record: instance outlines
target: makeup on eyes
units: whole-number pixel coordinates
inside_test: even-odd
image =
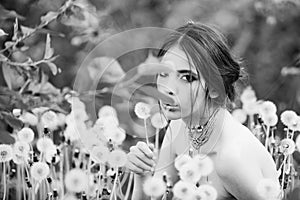
[[[198,80],[198,75],[190,70],[179,70],[177,71],[181,77],[186,75],[190,76],[192,76],[188,78],[187,81],[190,82],[197,80]]]
[[[184,80],[190,82],[197,80],[198,80],[198,75],[192,71],[191,70],[187,70],[183,69],[184,70],[177,70],[178,76],[181,78],[185,76],[192,76],[188,78],[186,79],[188,80]],[[160,76],[164,77],[168,76],[168,73],[160,73]]]

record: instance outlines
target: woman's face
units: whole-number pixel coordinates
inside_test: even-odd
[[[200,74],[200,81],[195,66],[189,64],[188,59],[184,51],[183,52],[179,46],[175,46],[170,48],[167,52],[163,57],[161,62],[166,65],[172,69],[172,71],[167,73],[159,73],[157,80],[157,86],[159,91],[167,95],[173,99],[175,103],[171,105],[161,102],[162,107],[164,112],[166,116],[169,120],[175,120],[181,118],[189,118],[193,112],[193,117],[199,116],[204,111],[205,99],[205,92],[204,88],[205,84],[203,79]]]

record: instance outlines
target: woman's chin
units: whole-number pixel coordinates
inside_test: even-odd
[[[181,118],[182,117],[180,111],[172,112],[173,111],[164,110],[164,114],[168,120],[176,120]]]

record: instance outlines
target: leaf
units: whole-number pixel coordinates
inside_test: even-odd
[[[49,59],[53,56],[54,52],[53,48],[51,48],[51,39],[49,34],[47,34],[46,40],[45,51],[44,55],[44,59]]]
[[[17,19],[25,20],[25,17],[22,16],[17,13],[13,10],[9,10],[5,9],[0,3],[0,19],[3,20],[14,18],[19,18]]]
[[[7,109],[7,106],[10,102],[11,98],[8,96],[0,94],[0,109]]]
[[[3,29],[0,29],[0,37],[3,36],[8,35]]]
[[[24,26],[21,25],[21,30],[24,35],[29,35],[35,31],[35,29]]]
[[[58,17],[59,14],[60,13],[51,11],[49,12],[45,15],[41,17],[41,22],[42,24],[46,24],[55,19]]]
[[[8,58],[2,54],[0,54],[0,62],[3,62],[4,60],[4,62],[8,60]]]
[[[50,62],[46,62],[46,63],[49,67],[53,75],[56,75],[58,71],[58,69],[56,65],[54,63]]]
[[[15,139],[13,138],[9,132],[3,129],[0,129],[0,144],[13,144],[15,143]]]
[[[13,116],[11,113],[5,112],[1,112],[2,115],[5,122],[13,128],[15,129],[19,129],[23,127],[23,125],[24,125],[22,121]]]
[[[25,78],[14,68],[16,67],[11,66],[6,63],[3,63],[2,66],[2,70],[4,78],[5,81],[9,89],[16,89],[20,87],[25,83]]]

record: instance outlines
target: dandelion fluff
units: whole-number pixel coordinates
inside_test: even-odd
[[[180,181],[179,181],[175,184],[173,188],[173,192],[175,197],[180,199],[184,199],[191,195],[192,194],[193,194],[196,189],[195,184],[190,183],[182,181],[181,179]]]
[[[212,186],[207,184],[203,184],[205,185],[200,185],[198,189],[197,190],[202,193],[205,193],[206,194],[206,198],[204,199],[209,200],[216,200],[218,196],[217,190]]]
[[[138,116],[138,118],[142,119],[146,119],[151,116],[150,115],[151,110],[149,105],[145,103],[141,102],[138,102],[135,106],[134,111],[137,116]]]
[[[198,166],[194,163],[196,162],[190,161],[182,166],[179,172],[179,177],[180,175],[181,180],[195,184],[200,180],[202,174],[198,172]]]
[[[154,177],[150,177],[144,182],[143,189],[143,190],[147,196],[159,197],[159,196],[163,195],[166,190],[166,186],[162,179],[163,178]]]
[[[236,109],[232,112],[232,116],[238,121],[243,124],[247,119],[247,113],[242,109]]]
[[[34,133],[32,129],[27,127],[25,127],[21,129],[17,134],[19,140],[22,141],[29,143],[33,141],[34,139]]]
[[[111,106],[107,105],[103,106],[99,109],[98,114],[98,118],[111,116],[116,117],[117,117],[117,113],[116,109]]]
[[[187,163],[193,159],[188,155],[184,154],[182,155],[180,155],[175,158],[175,164],[174,164],[176,169],[179,171],[183,165]]]
[[[167,126],[168,123],[166,119],[163,115],[158,112],[154,114],[151,118],[151,123],[153,126],[154,127],[157,129],[161,129]]]
[[[198,168],[198,172],[203,176],[207,176],[213,171],[214,167],[213,162],[210,157],[209,157],[206,155],[196,155],[193,159]]]
[[[65,179],[65,185],[68,191],[73,192],[81,192],[86,190],[89,182],[88,177],[84,171],[79,169],[72,169],[66,174]]]
[[[113,151],[109,154],[109,158],[108,163],[113,167],[121,167],[125,165],[127,161],[127,156],[125,152],[121,150],[118,149]]]
[[[295,142],[291,139],[286,138],[286,139],[281,140],[280,147],[280,148],[283,153],[283,154],[287,155],[291,155],[295,150],[296,144],[295,146]]]
[[[266,115],[262,116],[262,119],[267,126],[275,126],[278,122],[278,116],[275,114],[268,114],[270,115]]]
[[[281,118],[282,123],[288,127],[292,126],[295,122],[296,121],[297,115],[294,111],[290,110],[288,110],[284,111],[280,116],[280,120]]]
[[[0,144],[0,163],[2,162],[6,162],[11,160],[13,155],[13,150],[11,146],[6,144]]]
[[[46,163],[42,162],[36,162],[31,166],[30,171],[32,178],[38,181],[40,181],[46,179],[50,171],[49,167]]]

